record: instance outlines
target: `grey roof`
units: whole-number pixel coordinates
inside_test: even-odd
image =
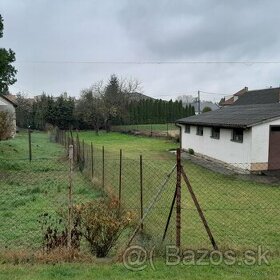
[[[1,99],[2,98],[11,104],[15,107],[17,107],[17,104],[9,98],[8,99],[8,95],[0,95]]]
[[[276,103],[272,104],[255,104],[251,105],[231,106],[222,108],[218,110],[200,114],[201,115],[193,116],[177,120],[176,123],[181,124],[188,124],[209,126],[230,127],[237,127],[244,128],[251,127],[260,123],[279,118],[280,119],[280,103]]]
[[[264,89],[258,90],[248,91],[239,97],[233,104],[234,105],[242,105],[257,104],[261,104],[278,103],[279,101],[280,88],[270,88],[268,89]]]

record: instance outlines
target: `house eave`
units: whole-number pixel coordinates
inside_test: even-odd
[[[231,124],[217,123],[213,123],[197,122],[189,122],[183,121],[185,122],[176,122],[176,124],[185,125],[195,125],[209,127],[213,127],[230,128],[241,128],[245,129],[251,127],[247,125],[237,124]]]

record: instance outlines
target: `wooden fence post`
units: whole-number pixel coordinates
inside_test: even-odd
[[[181,150],[179,147],[177,150],[177,158],[176,156],[177,162],[177,171],[176,190],[176,245],[179,250],[180,250],[181,244]]]
[[[70,145],[69,148],[69,160],[70,170],[69,177],[68,196],[68,222],[67,241],[67,245],[70,250],[71,246],[71,241],[72,223],[72,196],[73,178],[73,145]]]
[[[85,149],[84,138],[82,141],[82,162],[85,163]]]
[[[143,164],[142,155],[140,155],[140,218],[142,221],[143,217]],[[141,230],[143,230],[143,221],[141,224]]]

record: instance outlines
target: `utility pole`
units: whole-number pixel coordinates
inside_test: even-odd
[[[198,114],[201,114],[201,109],[200,104],[201,106],[200,101],[200,90],[198,90]]]

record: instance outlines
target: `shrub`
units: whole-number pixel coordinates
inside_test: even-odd
[[[67,248],[67,219],[64,214],[58,214],[55,216],[53,216],[48,213],[43,213],[45,214],[40,215],[38,220],[41,226],[42,231],[43,235],[43,249],[48,253],[59,248]],[[80,225],[79,215],[76,214],[75,207],[73,215],[74,219],[73,220],[73,227],[71,231],[71,249],[79,249],[80,245],[81,236]]]
[[[191,147],[190,149],[189,147],[188,152],[190,155],[194,155],[194,151]]]
[[[114,196],[110,196],[104,198],[104,197],[94,201],[81,206],[80,212],[81,222],[82,235],[85,237],[89,244],[91,253],[96,255],[98,257],[106,257],[109,251],[115,244],[122,231],[128,227],[133,220],[133,214],[120,208],[118,200]]]
[[[11,137],[12,137],[14,130],[14,123],[13,116],[11,112],[4,111],[0,111],[0,140],[5,140]]]

